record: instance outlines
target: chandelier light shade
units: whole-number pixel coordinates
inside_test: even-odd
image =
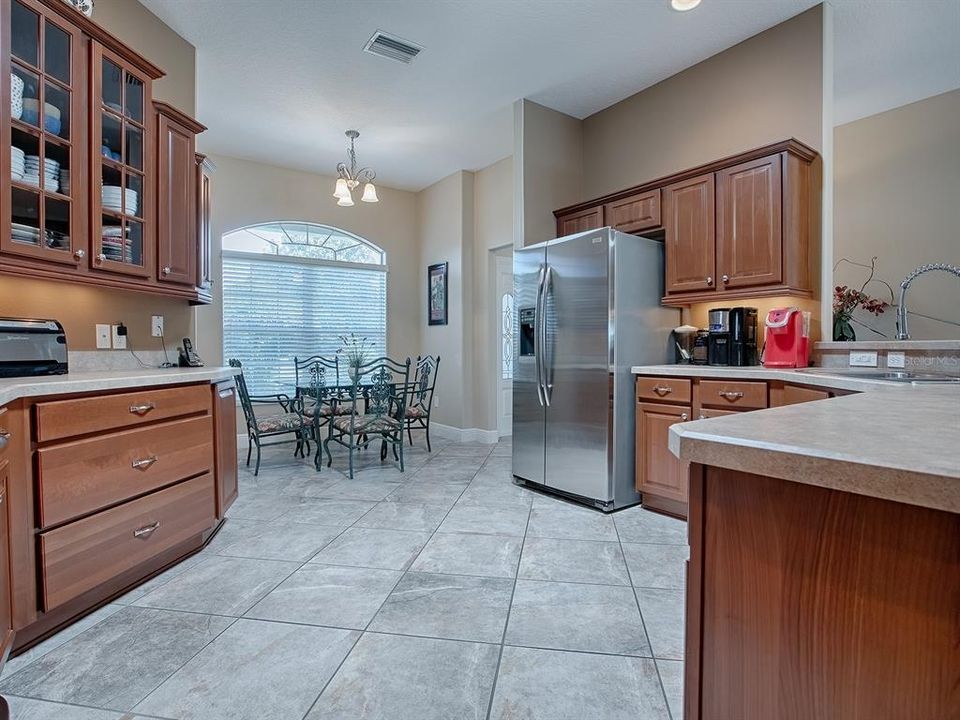
[[[345,134],[350,140],[347,163],[342,162],[337,165],[337,171],[338,177],[333,195],[338,200],[337,206],[350,207],[354,205],[352,191],[362,184],[364,185],[361,202],[375,203],[379,201],[373,181],[377,174],[371,169],[366,167],[357,169],[355,146],[355,141],[359,136],[359,132],[355,130],[348,130]]]

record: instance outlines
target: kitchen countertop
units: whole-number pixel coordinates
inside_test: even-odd
[[[156,368],[135,370],[83,372],[70,372],[64,375],[6,378],[0,379],[0,406],[24,397],[46,396],[87,392],[192,383],[206,382],[211,383],[234,377],[234,369],[229,367],[178,368],[163,369]]]
[[[859,394],[676,424],[670,428],[669,443],[672,452],[684,460],[956,513],[960,513],[960,388],[952,385],[913,386],[909,384],[861,380],[837,375],[801,373],[791,370],[666,365],[633,367],[634,374],[780,380],[827,388],[857,390]]]

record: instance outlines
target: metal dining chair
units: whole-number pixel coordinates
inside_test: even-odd
[[[411,429],[424,429],[428,452],[432,452],[430,441],[430,418],[434,391],[441,357],[428,355],[417,358],[409,405],[406,411],[404,421],[410,445],[413,445]]]

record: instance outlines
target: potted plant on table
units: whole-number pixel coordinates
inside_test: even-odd
[[[358,374],[358,369],[368,361],[368,357],[371,347],[366,337],[359,337],[353,332],[348,335],[343,335],[338,337],[343,346],[336,352],[344,354],[347,360],[348,372],[351,381],[355,381]]]

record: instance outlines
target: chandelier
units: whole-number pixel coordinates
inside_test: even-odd
[[[344,133],[350,140],[350,147],[348,151],[349,164],[342,162],[337,165],[338,178],[333,196],[338,199],[337,206],[354,206],[352,191],[360,185],[364,185],[361,198],[362,202],[377,203],[378,199],[375,186],[373,182],[376,176],[375,172],[369,168],[362,168],[358,170],[356,166],[356,155],[354,145],[355,139],[359,137],[359,132],[355,130],[348,130]]]

